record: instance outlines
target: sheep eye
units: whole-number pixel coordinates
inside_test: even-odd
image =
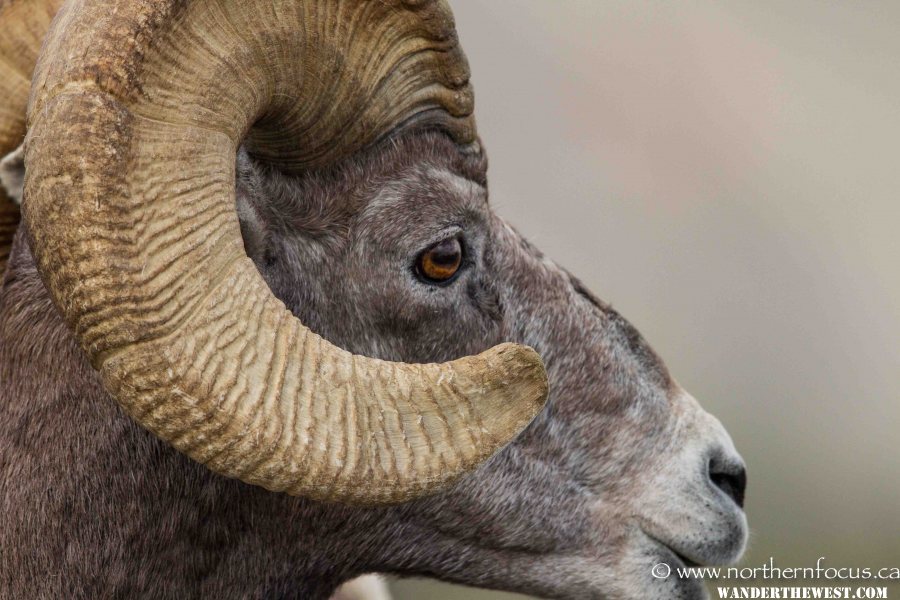
[[[418,257],[416,264],[416,272],[424,281],[432,283],[440,283],[449,281],[459,270],[462,260],[462,246],[459,239],[455,237],[444,240],[425,251]]]

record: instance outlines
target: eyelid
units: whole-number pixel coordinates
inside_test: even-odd
[[[461,243],[463,243],[463,227],[458,224],[453,224],[436,231],[433,236],[429,236],[420,247],[419,253],[424,252],[433,247],[443,242],[455,237],[459,238]]]

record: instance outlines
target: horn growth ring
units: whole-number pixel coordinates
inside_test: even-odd
[[[546,400],[547,380],[540,358],[529,348],[507,344],[444,364],[411,365],[351,355],[311,332],[274,297],[245,253],[234,208],[235,153],[242,140],[256,157],[291,172],[332,163],[406,127],[441,128],[462,146],[476,143],[468,69],[444,2],[235,0],[159,1],[71,0],[52,25],[36,74],[29,112],[25,221],[44,282],[113,397],[140,423],[184,453],[222,474],[271,489],[323,500],[364,503],[397,502],[440,490],[493,454],[531,421]]]

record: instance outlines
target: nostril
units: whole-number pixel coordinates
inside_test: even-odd
[[[727,495],[734,500],[739,507],[743,508],[747,478],[746,471],[743,465],[727,464],[727,465],[713,459],[709,465],[709,477],[712,483]]]

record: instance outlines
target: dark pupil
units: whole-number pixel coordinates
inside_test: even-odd
[[[459,258],[459,242],[455,239],[451,239],[440,243],[429,252],[429,257],[432,263],[440,267],[454,267]]]

